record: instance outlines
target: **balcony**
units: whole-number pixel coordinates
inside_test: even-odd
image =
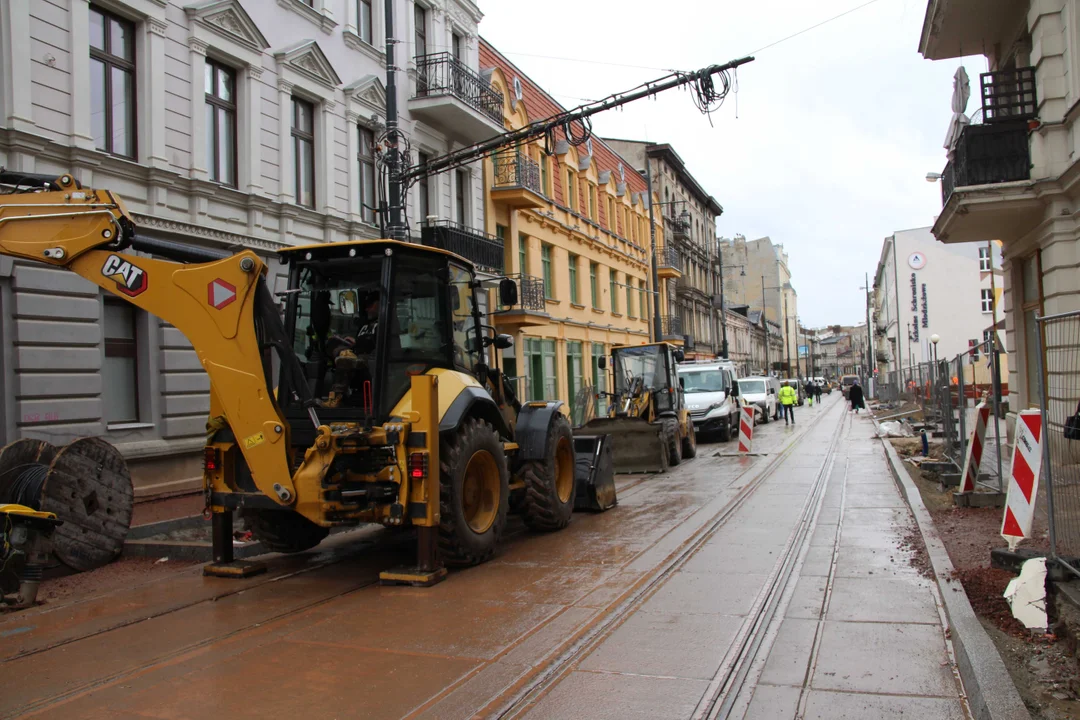
[[[690,240],[690,228],[689,224],[672,217],[666,215],[665,220],[672,238],[677,241],[685,242]]]
[[[1031,167],[1027,120],[1008,120],[967,126],[963,129],[951,160],[944,169],[941,180],[943,209],[932,231],[940,241],[953,243],[1015,238],[1028,233],[1042,218],[1042,206],[1030,184]]]
[[[425,223],[421,230],[421,241],[423,245],[449,251],[461,256],[473,263],[479,272],[500,275],[504,272],[504,245],[498,238],[451,221],[437,221],[433,223]]]
[[[410,112],[422,120],[469,144],[490,139],[504,132],[503,96],[478,74],[447,51],[416,57],[416,94],[408,103]]]
[[[512,334],[525,327],[547,325],[550,321],[550,317],[546,310],[546,302],[543,278],[522,274],[507,276],[518,285],[518,304],[512,307],[499,309],[491,315],[492,322],[500,331]]]
[[[678,345],[682,345],[685,341],[682,329],[682,321],[680,316],[661,316],[661,334],[662,340]]]
[[[493,159],[494,176],[491,192],[492,203],[514,209],[525,208],[539,209],[547,206],[548,200],[544,197],[541,185],[541,175],[539,165],[521,152],[496,154]]]
[[[663,278],[680,278],[682,275],[679,252],[673,247],[667,246],[658,246],[656,250],[658,277]]]

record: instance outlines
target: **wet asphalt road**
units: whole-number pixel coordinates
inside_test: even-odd
[[[514,523],[502,553],[484,566],[455,572],[433,589],[387,588],[374,584],[379,570],[407,561],[410,549],[375,528],[337,535],[309,554],[273,558],[267,575],[241,581],[202,577],[196,569],[130,589],[0,617],[0,717],[109,718],[507,718],[892,717],[902,711],[913,717],[966,718],[934,585],[915,573],[898,547],[910,518],[890,481],[869,421],[849,415],[835,392],[818,408],[797,408],[794,428],[775,422],[757,429],[753,457],[735,457],[736,443],[701,444],[698,457],[663,475],[618,477],[619,507],[601,515],[576,514],[568,530],[549,535],[533,534]]]

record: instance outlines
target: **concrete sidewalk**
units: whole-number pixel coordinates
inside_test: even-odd
[[[849,415],[836,454],[824,500],[794,588],[790,588],[783,620],[772,642],[746,718],[833,718],[902,717],[946,719],[970,717],[956,669],[936,583],[914,567],[908,538],[918,533],[912,516],[893,481],[882,446],[874,438],[874,427],[870,417]]]

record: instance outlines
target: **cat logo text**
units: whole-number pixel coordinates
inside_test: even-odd
[[[148,288],[148,276],[145,271],[119,255],[110,255],[106,260],[102,269],[102,274],[106,277],[115,281],[117,291],[125,296],[132,297],[138,296]]]

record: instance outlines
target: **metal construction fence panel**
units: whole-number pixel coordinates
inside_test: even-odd
[[[1041,372],[1041,406],[1043,410],[1043,476],[1049,521],[1049,532],[1052,551],[1056,554],[1074,558],[1080,556],[1080,311],[1038,318],[1039,329]],[[1073,572],[1080,573],[1077,568],[1070,567]]]

